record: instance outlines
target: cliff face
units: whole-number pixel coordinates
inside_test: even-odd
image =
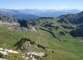
[[[34,27],[27,22],[29,21],[23,20],[19,20],[15,18],[5,16],[1,15],[0,16],[0,26],[5,25],[9,26],[8,27],[8,29],[18,31],[35,31],[36,33],[36,31],[35,27]]]

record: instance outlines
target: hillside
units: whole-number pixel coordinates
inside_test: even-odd
[[[82,22],[83,13],[81,12],[82,13],[74,14],[64,15],[57,18],[47,17],[42,17],[38,19],[38,20],[34,22],[33,20],[32,22],[30,21],[20,20],[12,18],[13,23],[18,23],[20,28],[23,27],[27,28],[28,30],[27,30],[16,31],[19,29],[13,30],[8,29],[9,25],[8,24],[0,25],[0,47],[7,48],[5,49],[10,49],[17,50],[18,52],[26,54],[28,52],[44,52],[46,55],[43,57],[36,57],[36,59],[43,60],[47,60],[45,59],[50,60],[83,60],[83,36],[82,32],[83,20]],[[19,55],[20,54],[14,55],[14,54],[12,55],[8,55],[7,57],[3,56],[3,58],[5,58],[9,60],[14,59],[16,55],[18,60],[21,59],[21,54]],[[0,21],[3,21],[1,22],[6,23],[2,20],[6,20],[9,24],[10,23],[10,19],[7,19],[9,18],[5,16],[5,19],[4,16],[2,16],[1,18],[0,16]],[[34,27],[35,27],[36,31],[32,31],[33,29],[30,28]],[[15,28],[19,26],[15,25]],[[8,58],[8,56],[11,57],[13,58]],[[31,29],[30,31],[29,29]],[[11,27],[11,24],[10,25]]]

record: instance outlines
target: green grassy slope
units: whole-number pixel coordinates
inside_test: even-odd
[[[39,48],[35,45],[34,44],[34,49],[30,48],[34,51],[37,51],[38,53],[38,51],[47,53],[48,56],[41,59],[43,60],[47,60],[45,59],[50,60],[82,60],[83,58],[83,48],[82,50],[83,46],[82,42],[75,42],[80,39],[81,41],[81,38],[76,38],[78,39],[74,38],[68,34],[64,35],[66,36],[60,35],[59,37],[57,34],[57,37],[62,41],[60,41],[52,36],[51,34],[46,31],[42,30],[38,31],[39,32],[24,31],[19,32],[13,31],[8,30],[6,26],[0,26],[0,47],[11,49],[13,49],[13,45],[17,42],[23,37],[29,38],[37,43],[46,47],[47,47],[47,51],[43,51],[45,50]],[[52,53],[52,49],[54,52],[55,53]],[[12,58],[14,58],[13,56]]]
[[[31,25],[33,26],[36,27],[37,30],[37,32],[33,32],[33,31],[19,31],[19,32],[18,31],[12,31],[12,30],[9,30],[5,24],[4,26],[0,26],[0,47],[2,47],[2,48],[13,49],[15,50],[17,46],[14,46],[19,41],[21,40],[22,36],[23,38],[29,38],[31,41],[34,41],[36,44],[32,45],[30,44],[30,42],[25,42],[24,44],[27,46],[28,49],[28,51],[45,52],[48,55],[46,57],[39,58],[39,60],[83,60],[83,49],[82,48],[83,48],[83,38],[81,34],[81,37],[79,36],[79,34],[77,36],[75,35],[76,37],[73,37],[72,35],[70,35],[70,32],[74,30],[76,30],[76,31],[74,32],[79,33],[80,31],[81,30],[82,33],[82,30],[81,27],[83,27],[81,26],[82,25],[82,21],[81,24],[79,24],[81,22],[77,23],[77,21],[79,21],[79,19],[77,19],[77,18],[79,18],[79,16],[77,18],[74,17],[74,19],[77,19],[77,20],[72,20],[73,18],[72,18],[73,16],[72,15],[69,15],[69,18],[68,15],[64,17],[62,16],[63,18],[57,18],[55,19],[53,18],[51,19],[49,18],[48,19],[46,18],[46,19],[39,19],[39,20],[37,20],[36,22],[33,23],[33,22],[30,22],[30,25]],[[7,58],[8,60],[11,60],[11,59],[14,60],[15,59],[15,55],[12,54],[12,55],[11,54],[7,56],[3,56],[4,58]],[[37,46],[38,44],[40,45],[46,47],[47,50],[44,50],[44,49],[40,48]],[[21,55],[18,54],[16,55],[19,60],[22,60]],[[82,17],[80,18],[80,20],[82,20]],[[71,19],[72,21],[71,22],[69,22],[70,20]],[[76,26],[80,26],[80,28]],[[18,49],[19,52],[21,51]],[[70,18],[70,16],[72,16],[71,18]],[[11,57],[11,58],[8,58],[8,57]],[[25,23],[27,22],[25,21]],[[25,52],[27,51],[25,50]],[[65,18],[65,17],[67,17]],[[77,15],[76,15],[77,16]],[[72,18],[72,19],[71,18]],[[75,22],[75,23],[74,23]],[[78,29],[77,28],[78,28]],[[77,30],[76,29],[77,29]]]

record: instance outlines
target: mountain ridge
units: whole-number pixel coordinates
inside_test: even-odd
[[[35,20],[39,18],[40,17],[54,17],[55,18],[61,15],[72,14],[70,13],[74,14],[80,12],[80,10],[74,9],[64,9],[60,10],[54,9],[23,9],[25,10],[19,9],[0,9],[0,14],[2,14],[8,16],[13,16],[11,17],[16,18],[26,20]]]
[[[14,25],[16,30],[14,30],[14,31],[7,28],[9,26],[7,25],[1,25],[0,28],[0,47],[6,48],[11,49],[9,48],[16,50],[20,53],[22,53],[17,55],[12,54],[7,56],[6,57],[2,55],[4,57],[9,60],[15,59],[16,58],[21,60],[22,56],[23,53],[21,52],[25,52],[26,57],[27,56],[27,52],[44,52],[45,54],[45,56],[41,58],[40,57],[36,57],[37,59],[42,60],[55,60],[53,59],[62,60],[83,60],[83,32],[82,33],[83,28],[83,24],[82,20],[83,14],[81,11],[81,13],[75,14],[70,14],[61,16],[57,18],[49,17],[41,17],[35,21],[20,20],[15,18],[5,16],[1,15],[0,18],[0,22],[7,23],[7,22],[12,24],[12,23],[16,23],[16,22],[19,23],[19,26],[18,25]],[[34,27],[35,27],[36,31],[35,32],[33,31],[29,31],[31,30],[33,30],[35,30],[31,28]],[[17,28],[20,27],[22,31],[18,31],[19,29]],[[22,27],[25,29],[25,30],[22,30]],[[31,29],[29,30],[27,30],[25,28],[29,29]],[[20,56],[19,58],[16,56]],[[9,25],[12,27],[14,26]],[[11,20],[13,22],[11,23]],[[10,56],[11,58],[8,57]],[[79,22],[80,21],[82,22]]]

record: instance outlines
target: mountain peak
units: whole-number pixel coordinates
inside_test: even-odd
[[[4,12],[4,15],[9,15],[9,14],[12,15],[14,18],[22,19],[22,18],[28,20],[28,18],[25,17],[25,16],[23,17],[23,15],[34,15],[34,16],[29,16],[29,20],[32,19],[36,17],[36,20],[38,17],[57,17],[61,15],[66,15],[66,14],[75,14],[75,13],[79,13],[81,11],[77,9],[70,9],[66,7],[55,8],[55,9],[49,8],[49,9],[37,9],[36,7],[35,9],[24,9],[22,10],[22,9],[15,10],[15,9],[4,9],[4,8],[0,9],[0,15],[1,13]],[[17,15],[20,15],[20,16],[17,16]],[[20,16],[22,16],[20,17]],[[15,14],[16,14],[16,15]]]

